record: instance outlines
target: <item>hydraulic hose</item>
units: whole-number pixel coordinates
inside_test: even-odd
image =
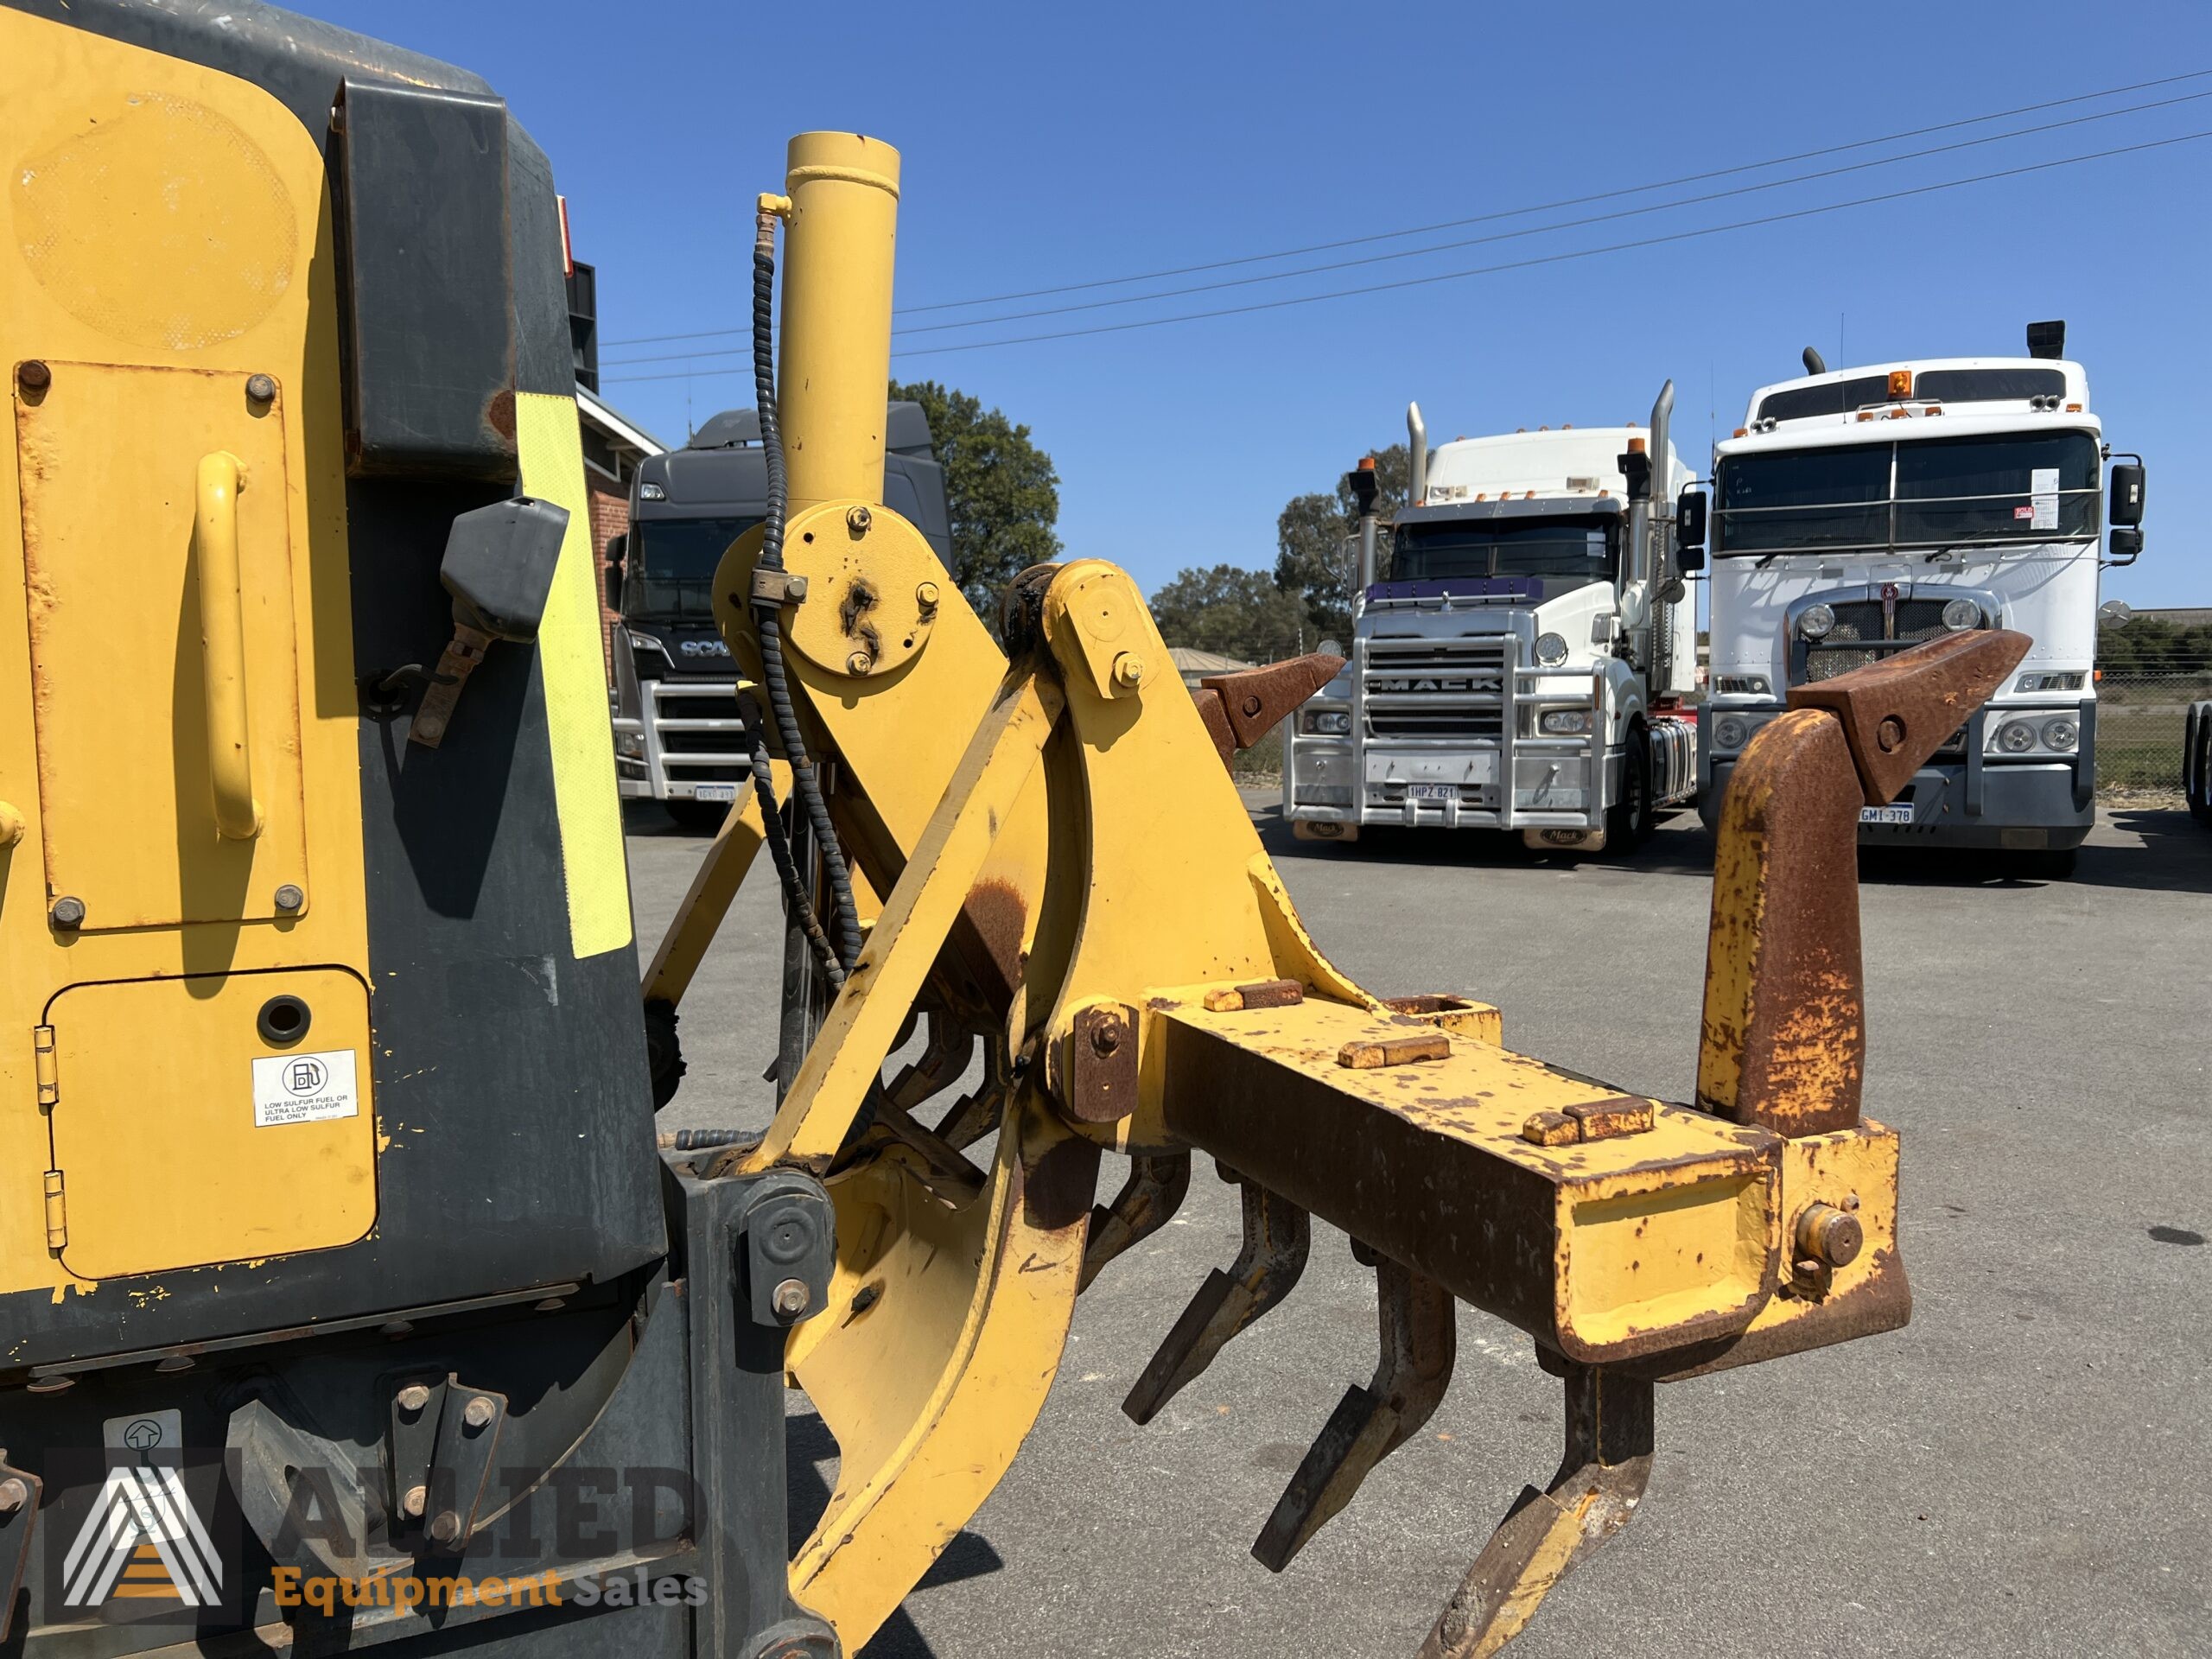
[[[763,822],[763,837],[782,887],[787,914],[795,917],[832,987],[842,985],[845,969],[826,936],[813,909],[789,840],[773,790],[772,765],[756,703],[742,696],[740,705],[749,754],[750,771]]]
[[[753,607],[763,665],[763,685],[779,742],[792,769],[794,798],[810,827],[830,888],[837,937],[830,977],[837,984],[861,953],[861,941],[850,877],[802,734],[786,680],[780,632],[780,601],[772,597],[755,597]],[[784,569],[783,547],[788,497],[788,480],[777,411],[773,357],[772,318],[776,214],[763,208],[759,216],[753,260],[753,352],[758,416],[767,472],[766,507],[759,566],[773,572]],[[786,880],[786,895],[811,940],[823,932],[803,890]],[[761,788],[766,758],[755,756],[755,785]],[[772,810],[772,801],[764,800],[764,814]]]

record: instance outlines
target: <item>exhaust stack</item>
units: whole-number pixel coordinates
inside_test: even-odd
[[[1821,353],[1815,346],[1808,346],[1802,351],[1802,357],[1804,367],[1808,375],[1820,375],[1827,372],[1827,367]]]
[[[1407,413],[1409,454],[1408,505],[1418,506],[1425,505],[1428,458],[1425,424],[1417,403],[1409,403]]]

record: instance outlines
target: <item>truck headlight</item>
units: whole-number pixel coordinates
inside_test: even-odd
[[[1714,721],[1712,728],[1713,742],[1716,749],[1732,752],[1740,749],[1747,740],[1749,734],[1748,722],[1739,716],[1729,715],[1720,716]]]
[[[650,652],[666,657],[666,648],[661,640],[655,636],[626,629],[628,642],[633,652]]]
[[[641,760],[645,759],[645,740],[640,733],[617,732],[615,735],[615,752],[620,759]]]
[[[1722,695],[1753,696],[1764,697],[1772,695],[1769,679],[1764,675],[1723,676],[1717,680],[1718,691]]]
[[[1997,744],[2001,752],[2012,754],[2025,753],[2035,747],[2037,739],[2036,727],[2032,720],[2017,719],[2005,724],[1999,732]]]
[[[1955,632],[1967,631],[1980,626],[1983,619],[1980,606],[1974,601],[1961,597],[1950,600],[1944,607],[1941,613],[1941,620],[1948,630]]]
[[[1564,638],[1555,632],[1548,632],[1538,637],[1534,645],[1534,656],[1537,663],[1547,667],[1556,666],[1565,662],[1568,653],[1568,646]]]
[[[1584,709],[1551,709],[1543,711],[1540,716],[1540,729],[1543,734],[1555,735],[1574,735],[1586,734],[1591,730],[1592,718],[1590,711]]]
[[[1836,619],[1833,607],[1827,603],[1816,603],[1808,607],[1801,613],[1798,625],[1801,632],[1808,639],[1817,639],[1824,638],[1834,629]]]
[[[2079,739],[2078,724],[2071,718],[2062,716],[2044,721],[2040,734],[2045,747],[2056,752],[2071,752],[2076,747]]]
[[[1300,731],[1310,734],[1344,735],[1349,734],[1351,728],[1350,714],[1345,711],[1307,711],[1300,716]]]

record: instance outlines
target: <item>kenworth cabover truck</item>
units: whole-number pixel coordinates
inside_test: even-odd
[[[1363,520],[1351,652],[1344,671],[1299,711],[1286,738],[1285,811],[1300,839],[1354,841],[1365,825],[1520,830],[1532,848],[1628,851],[1645,835],[1656,808],[1688,801],[1696,788],[1695,726],[1681,700],[1694,683],[1694,622],[1664,508],[1688,477],[1666,436],[1674,391],[1669,381],[1654,407],[1649,433],[1632,425],[1549,429],[1451,442],[1429,450],[1418,404],[1408,410],[1412,471],[1408,505],[1395,517],[1379,567],[1372,512]]]
[[[629,530],[609,548],[608,601],[621,618],[613,634],[611,665],[619,784],[623,798],[661,800],[677,818],[718,822],[737,791],[746,762],[734,697],[736,676],[712,610],[711,576],[726,548],[766,516],[766,474],[757,411],[745,407],[711,417],[682,448],[645,460],[632,484]],[[941,561],[951,564],[949,512],[942,466],[934,459],[926,415],[918,404],[895,401],[887,407],[884,500],[918,525]]]
[[[2034,646],[2018,672],[1941,747],[1893,804],[1865,809],[1861,842],[2010,850],[2039,874],[2065,876],[2094,820],[2096,721],[2094,665],[2101,569],[2133,562],[2143,546],[2144,466],[2135,456],[2112,466],[2109,553],[2106,551],[2105,444],[2081,365],[2063,359],[2063,323],[2030,325],[2027,358],[1936,358],[1828,372],[1815,351],[1804,353],[1809,376],[1759,389],[1737,435],[1717,445],[1711,508],[1710,700],[1703,710],[1704,815],[1712,823],[1742,749],[1762,724],[1781,713],[1790,685],[1832,677],[1947,632],[2003,627],[2031,636]],[[1680,505],[1678,540],[1704,542],[1707,498],[1694,494]]]

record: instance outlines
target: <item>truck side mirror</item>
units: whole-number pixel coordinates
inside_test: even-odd
[[[626,554],[627,533],[623,531],[610,538],[606,551],[606,568],[605,572],[606,601],[609,609],[620,611]]]
[[[2110,470],[2109,523],[2117,528],[2140,525],[2144,513],[2146,476],[2145,465],[2139,461],[2116,462]]]
[[[1707,499],[1705,494],[1693,486],[1683,490],[1677,499],[1675,521],[1675,560],[1678,569],[1687,574],[1703,570],[1706,565],[1705,546],[1707,536]]]
[[[2118,567],[2132,564],[2139,556],[2145,543],[2145,533],[2139,526],[2115,526],[2110,532],[2108,563]]]

